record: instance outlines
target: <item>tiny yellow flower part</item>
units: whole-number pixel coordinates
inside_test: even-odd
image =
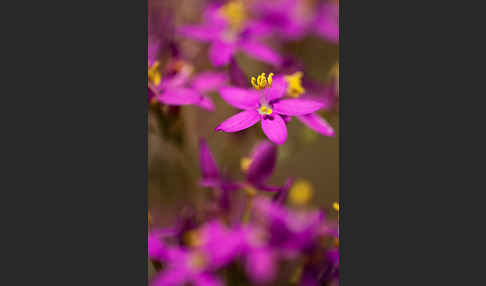
[[[303,74],[303,73],[299,71],[291,75],[284,76],[284,80],[286,81],[288,85],[287,89],[287,93],[290,97],[297,98],[302,94],[305,93],[305,89],[303,88],[301,80],[302,80]]]
[[[337,247],[339,247],[339,238],[335,237],[334,236],[333,243],[334,241],[334,246]]]
[[[150,225],[152,221],[152,215],[151,217],[150,213],[148,213],[148,224]]]
[[[339,212],[339,203],[338,202],[334,202],[332,206],[333,206],[333,208],[335,211]]]
[[[191,231],[187,231],[184,235],[184,240],[188,246],[195,247],[202,245],[203,241],[203,240],[198,230],[189,230]]]
[[[294,183],[294,184],[291,189],[289,195],[290,202],[294,204],[295,205],[301,205],[299,206],[305,205],[309,202],[312,197],[313,193],[313,189],[311,184],[308,181],[304,180],[299,180]]]
[[[221,7],[219,11],[222,17],[227,21],[230,26],[232,30],[236,31],[240,30],[243,26],[247,18],[247,12],[245,6],[242,1],[237,0],[229,2]]]
[[[269,74],[267,79],[265,73],[260,74],[257,78],[253,77],[251,79],[251,83],[253,87],[257,90],[268,88],[266,87],[271,88],[273,82],[273,78],[274,74],[272,73]]]
[[[240,162],[240,166],[242,171],[246,172],[249,168],[251,164],[251,158],[247,157],[243,157]]]
[[[271,115],[273,112],[273,110],[269,107],[265,105],[263,105],[258,109],[260,110],[258,110],[261,115]]]
[[[195,271],[200,270],[204,268],[207,262],[207,260],[203,253],[199,252],[195,252],[191,254],[188,260],[189,267]]]
[[[245,190],[248,196],[251,197],[255,196],[257,194],[257,190],[254,188],[250,186],[246,186]]]
[[[152,85],[158,86],[160,83],[162,78],[161,74],[158,69],[160,64],[160,62],[159,61],[155,61],[151,67],[149,64],[148,69],[148,79],[149,83],[154,84]]]

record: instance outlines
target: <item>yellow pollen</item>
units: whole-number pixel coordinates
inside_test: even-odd
[[[152,221],[152,215],[151,217],[150,213],[148,213],[148,224],[150,225]]]
[[[289,194],[289,198],[291,203],[295,205],[301,205],[299,206],[305,205],[309,202],[312,197],[313,193],[313,189],[311,184],[308,181],[304,180],[298,180],[293,186],[290,191]]]
[[[198,252],[194,252],[196,253],[191,254],[189,258],[188,259],[188,263],[191,269],[192,268],[194,270],[200,270],[204,268],[206,264],[207,261],[205,257],[202,253]]]
[[[243,26],[247,18],[247,12],[242,0],[241,2],[237,0],[228,3],[222,6],[219,10],[222,17],[227,21],[230,26],[232,30],[236,31],[240,30]]]
[[[186,243],[188,245],[192,247],[197,247],[202,245],[203,244],[203,240],[198,230],[190,230],[184,234],[184,240]]]
[[[301,82],[303,75],[303,73],[299,71],[291,75],[285,76],[284,75],[284,80],[286,81],[288,85],[287,90],[287,94],[291,97],[298,98],[301,94],[305,93],[305,89],[303,87]]]
[[[251,164],[251,158],[247,157],[243,157],[240,162],[240,166],[242,171],[246,172],[249,168]]]
[[[332,206],[335,211],[339,212],[339,203],[338,202],[334,202]]]
[[[259,90],[272,87],[273,79],[274,74],[272,73],[269,74],[267,78],[265,74],[265,73],[260,74],[257,78],[253,77],[251,79],[251,83],[253,87],[257,90]]]
[[[148,69],[148,79],[149,83],[153,84],[153,85],[157,86],[160,84],[161,80],[162,79],[161,74],[158,69],[160,64],[158,61],[155,61],[151,67],[149,64]]]
[[[269,107],[265,105],[262,105],[259,109],[259,113],[263,115],[271,115],[273,112],[273,110]]]
[[[245,189],[246,192],[249,197],[252,197],[256,195],[257,194],[257,190],[254,188],[250,186],[246,186]]]

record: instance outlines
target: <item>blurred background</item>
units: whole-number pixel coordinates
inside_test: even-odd
[[[184,106],[171,111],[177,115],[173,121],[167,122],[163,115],[167,113],[163,106],[150,104],[148,114],[148,203],[152,226],[165,226],[173,223],[177,215],[187,206],[198,208],[208,197],[208,190],[197,186],[200,175],[198,155],[198,143],[200,138],[205,138],[221,170],[236,179],[242,178],[241,159],[248,155],[257,142],[266,138],[258,124],[244,131],[233,134],[213,131],[215,127],[230,116],[236,113],[236,109],[227,104],[215,93],[210,94],[217,108],[213,113],[194,106]],[[331,109],[319,112],[331,125],[337,133],[334,137],[325,137],[315,132],[293,118],[288,125],[288,138],[285,144],[279,147],[277,165],[270,182],[281,186],[287,178],[304,179],[312,185],[314,191],[311,204],[320,207],[329,208],[333,202],[338,201],[339,155],[339,136],[338,103]],[[213,69],[208,59],[207,53],[208,45],[177,36],[174,32],[174,28],[182,24],[196,24],[201,22],[202,12],[207,3],[216,1],[188,0],[149,0],[149,38],[157,38],[163,42],[159,59],[162,65],[169,62],[171,43],[177,43],[180,55],[194,66],[195,72]],[[295,41],[288,41],[283,44],[270,41],[270,45],[276,46],[281,54],[295,58],[303,65],[304,79],[313,80],[323,84],[329,84],[333,78],[333,69],[338,61],[338,45],[313,35],[309,35]],[[248,87],[250,87],[249,78],[262,72],[268,73],[275,72],[272,67],[238,53],[235,59],[248,78]],[[312,4],[318,1],[308,0]],[[225,71],[228,67],[217,70]]]

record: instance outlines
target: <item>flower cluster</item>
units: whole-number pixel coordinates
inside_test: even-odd
[[[151,260],[163,264],[163,270],[152,282],[154,286],[184,285],[188,283],[195,285],[224,285],[224,269],[235,267],[244,273],[251,282],[258,284],[276,282],[277,277],[298,282],[302,285],[326,285],[337,280],[339,276],[338,230],[336,225],[327,219],[325,211],[306,208],[306,204],[310,198],[309,187],[305,181],[293,185],[291,178],[281,187],[269,186],[266,182],[275,167],[277,151],[276,146],[266,141],[257,145],[248,159],[248,164],[242,164],[242,169],[246,174],[244,182],[237,182],[222,176],[205,141],[200,141],[201,185],[213,188],[217,193],[217,213],[212,215],[205,221],[199,223],[194,216],[185,218],[171,228],[151,230],[148,239],[148,253]],[[248,198],[243,208],[229,205],[229,198],[236,190],[246,190]],[[293,273],[277,275],[283,271],[279,266],[287,263]],[[256,189],[271,192],[272,196],[257,195]],[[285,206],[285,201],[290,201],[291,206]],[[228,284],[232,277],[226,277]]]
[[[336,47],[339,41],[338,0],[217,0],[191,1],[195,6],[182,4],[175,0],[149,0],[148,72],[147,77],[149,107],[159,121],[163,135],[177,137],[174,142],[181,145],[166,152],[190,152],[189,142],[193,142],[194,153],[179,156],[187,161],[184,167],[190,169],[193,158],[199,157],[200,181],[192,183],[192,188],[207,195],[202,206],[190,208],[190,212],[181,214],[166,227],[155,226],[149,212],[148,256],[157,272],[150,283],[154,286],[178,286],[189,285],[208,286],[231,285],[336,285],[339,277],[339,238],[337,221],[331,218],[340,211],[337,202],[323,209],[310,207],[314,189],[309,181],[292,177],[284,178],[278,184],[271,181],[277,165],[279,149],[292,138],[294,120],[301,123],[309,133],[331,137],[335,136],[335,129],[325,118],[330,111],[335,111],[339,100],[339,63],[334,61],[321,72],[328,76],[313,77],[306,65],[289,51],[292,45],[314,38],[328,46]],[[260,133],[254,125],[260,123],[263,138],[246,157],[240,157],[240,170],[231,170],[217,162],[205,139],[199,139],[199,154],[196,153],[198,137],[184,129],[184,115],[181,106],[193,106],[211,122],[210,131],[213,137],[244,138],[245,130],[251,128]],[[200,18],[194,24],[176,14],[178,5],[188,10],[196,10]],[[221,117],[215,116],[224,109],[228,112]],[[151,1],[159,1],[152,6]]]

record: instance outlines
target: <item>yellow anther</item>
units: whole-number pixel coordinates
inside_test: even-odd
[[[245,189],[246,192],[249,197],[252,197],[256,195],[257,194],[257,190],[254,188],[250,186],[246,186]]]
[[[240,30],[243,26],[247,18],[247,12],[245,6],[242,1],[235,0],[228,3],[222,6],[219,11],[221,16],[225,19],[230,26],[232,30],[236,31]]]
[[[284,75],[284,80],[286,81],[288,85],[287,90],[287,94],[292,97],[296,98],[300,96],[301,94],[305,93],[305,90],[302,85],[302,81],[303,73],[301,72],[297,72],[291,75],[285,76]]]
[[[158,61],[155,61],[151,67],[149,63],[148,70],[148,79],[149,83],[153,84],[153,85],[157,86],[160,84],[161,80],[162,79],[161,74],[158,69],[160,64]]]
[[[200,252],[199,251],[191,254],[190,255],[187,262],[189,267],[194,270],[199,270],[203,269],[206,265],[207,264],[207,260],[205,256]]]
[[[189,230],[191,231],[187,231],[184,235],[184,241],[188,246],[195,247],[201,246],[203,244],[203,240],[201,235],[199,231],[197,230]]]
[[[272,87],[273,79],[274,74],[272,73],[270,73],[268,77],[268,87],[270,88]]]
[[[245,157],[243,157],[240,162],[240,166],[242,171],[246,172],[249,168],[251,164],[252,161],[251,158]]]
[[[272,73],[269,74],[267,78],[265,73],[261,73],[257,78],[253,77],[251,77],[251,83],[254,88],[258,90],[262,89],[269,88],[272,86],[273,78],[274,74]]]
[[[152,215],[151,217],[150,213],[148,213],[148,224],[150,225],[152,221]]]
[[[263,105],[258,109],[260,110],[258,110],[261,115],[271,115],[273,112],[273,110],[269,107],[265,105]]]
[[[290,202],[294,204],[295,205],[304,205],[308,203],[312,197],[313,191],[312,185],[307,181],[305,180],[298,180],[293,186],[289,192],[289,196]]]
[[[332,206],[335,211],[339,212],[339,203],[338,202],[334,202]]]

